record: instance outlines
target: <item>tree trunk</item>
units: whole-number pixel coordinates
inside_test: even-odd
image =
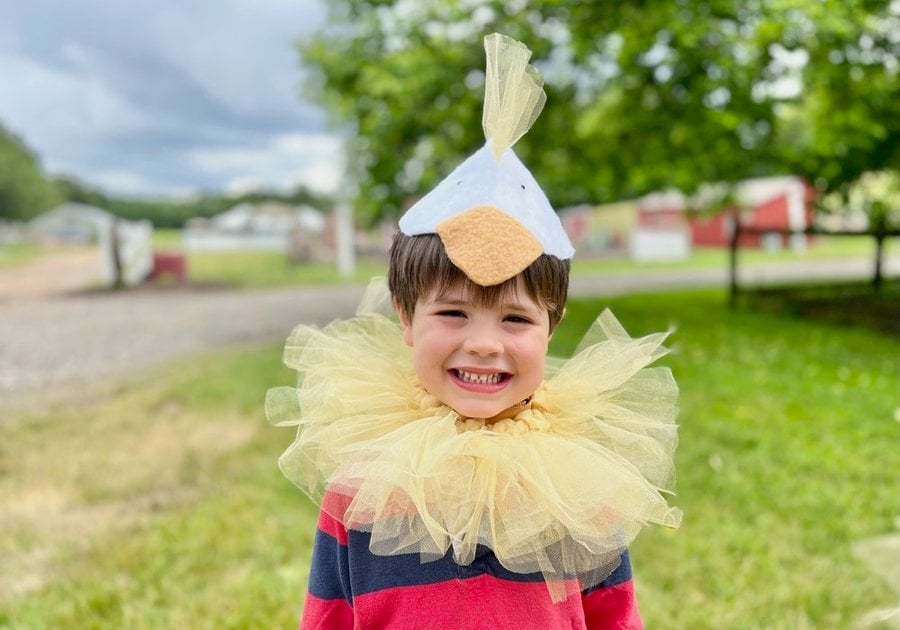
[[[732,215],[733,221],[733,227],[729,246],[730,250],[729,255],[729,296],[728,303],[730,308],[734,308],[736,305],[738,289],[737,271],[738,263],[738,247],[741,225],[739,211],[735,211]]]
[[[884,244],[886,228],[885,221],[881,221],[876,227],[875,236],[876,244],[875,261],[875,265],[873,281],[873,286],[875,293],[880,292],[883,279],[883,258]]]

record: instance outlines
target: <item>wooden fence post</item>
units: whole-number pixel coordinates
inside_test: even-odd
[[[876,293],[880,291],[883,278],[882,263],[883,265],[883,245],[887,231],[886,218],[882,216],[875,227],[874,236],[876,242],[875,265],[873,281],[873,288]]]
[[[729,264],[729,298],[728,300],[729,308],[733,308],[736,306],[738,289],[737,270],[737,262],[738,245],[741,229],[740,212],[737,210],[732,213],[733,221],[733,227],[730,241]]]

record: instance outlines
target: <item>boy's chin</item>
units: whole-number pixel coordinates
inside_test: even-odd
[[[462,418],[483,419],[489,422],[495,421],[503,418],[514,417],[522,407],[521,403],[516,403],[509,405],[504,402],[497,403],[482,402],[462,403],[448,405],[456,411]]]

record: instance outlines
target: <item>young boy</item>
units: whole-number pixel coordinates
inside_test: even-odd
[[[668,370],[646,367],[662,354],[663,334],[632,340],[607,311],[598,318],[588,344],[556,370],[545,369],[548,341],[564,312],[572,247],[537,183],[509,148],[537,116],[543,95],[522,45],[497,35],[487,38],[485,129],[489,142],[407,212],[391,250],[387,295],[369,297],[357,317],[324,328],[298,327],[287,342],[284,361],[302,374],[299,387],[273,389],[266,402],[270,419],[299,426],[296,442],[279,459],[284,474],[321,504],[302,628],[640,628],[627,547],[647,521],[676,526],[680,516],[659,493],[671,482],[676,388]],[[397,312],[399,325],[376,306]]]

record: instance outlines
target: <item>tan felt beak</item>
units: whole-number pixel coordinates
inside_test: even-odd
[[[501,283],[519,274],[543,253],[543,246],[523,225],[502,211],[492,206],[477,206],[437,224],[436,231],[442,240],[450,260],[474,282],[482,286],[492,286]]]

